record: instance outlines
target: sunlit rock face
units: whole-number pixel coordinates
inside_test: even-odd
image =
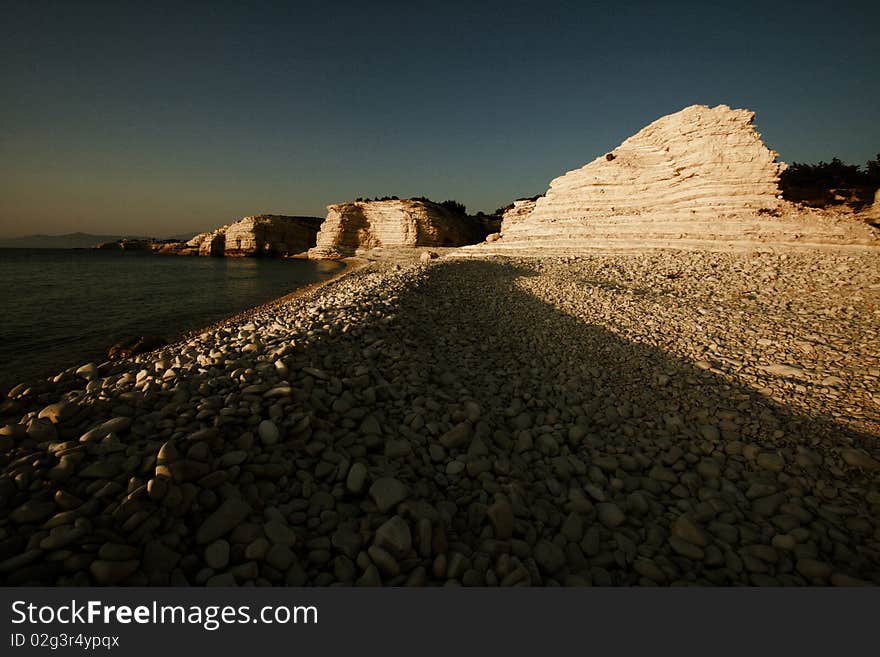
[[[777,182],[786,165],[777,161],[777,154],[765,146],[753,124],[754,113],[748,110],[696,105],[654,121],[609,153],[604,153],[586,165],[554,179],[545,195],[533,203],[522,199],[504,213],[500,240],[467,249],[465,253],[526,253],[549,249],[555,250],[671,248],[750,249],[760,244],[821,245],[876,245],[876,238],[865,222],[840,213],[819,213],[783,200]]]
[[[868,220],[869,221],[874,224],[880,224],[880,188],[875,193],[873,204],[865,209],[865,214]]]
[[[200,255],[201,244],[210,233],[199,233],[184,243],[178,253],[182,255]]]
[[[460,246],[481,241],[485,236],[480,224],[463,215],[456,214],[435,203],[419,200],[386,200],[382,201],[357,201],[328,206],[327,216],[317,237],[317,245],[308,253],[311,258],[329,258],[351,256],[359,249],[368,249],[377,247]]]
[[[758,211],[771,212],[779,207],[778,177],[785,165],[776,161],[777,154],[766,147],[753,125],[754,113],[748,110],[696,105],[654,121],[609,153],[601,155],[588,164],[553,180],[547,192],[527,215],[515,214],[501,228],[505,238],[546,236],[557,234],[645,233],[675,235],[685,232],[709,233],[718,225],[731,218],[754,217]]]
[[[226,227],[225,233],[224,256],[280,255],[294,255],[306,252],[315,245],[321,219],[312,217],[298,217],[278,215],[261,215],[246,217]]]
[[[199,246],[199,255],[206,256],[220,256],[224,255],[225,243],[225,230],[220,229],[207,234]]]
[[[514,225],[525,222],[535,207],[538,200],[535,199],[520,199],[515,201],[512,205],[505,210],[502,215],[502,230],[506,230],[510,231]]]
[[[322,220],[316,217],[309,217],[274,215],[258,215],[245,218],[219,228],[213,231],[196,235],[181,248],[179,253],[207,256],[226,256],[230,257],[268,255],[279,256],[303,254],[316,244],[316,236]]]

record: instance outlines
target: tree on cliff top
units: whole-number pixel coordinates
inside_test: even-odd
[[[461,203],[454,200],[447,200],[439,204],[439,205],[454,214],[461,215],[465,215],[467,214],[465,205]]]
[[[847,204],[857,210],[873,201],[874,192],[880,187],[880,153],[875,159],[867,162],[864,170],[858,165],[845,164],[840,159],[835,157],[829,162],[821,161],[815,164],[793,162],[780,176],[779,186],[784,198],[816,207],[831,205]]]

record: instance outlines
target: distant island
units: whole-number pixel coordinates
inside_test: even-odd
[[[134,241],[155,241],[154,238],[142,236],[110,235],[102,235],[79,232],[60,235],[51,235],[39,234],[8,238],[0,238],[0,248],[58,249],[85,248],[91,248],[101,243],[115,242],[123,240]],[[187,240],[193,237],[193,232],[188,234],[171,236],[167,239],[176,240]]]

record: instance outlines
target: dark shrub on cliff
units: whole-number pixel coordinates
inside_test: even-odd
[[[858,165],[846,164],[836,157],[829,162],[821,161],[817,164],[793,163],[780,175],[780,189],[785,199],[814,207],[822,207],[845,204],[857,210],[873,202],[874,193],[880,185],[880,153],[874,160],[867,162],[864,170]]]
[[[461,203],[454,200],[447,200],[439,204],[439,205],[454,214],[463,215],[467,214],[465,205]]]

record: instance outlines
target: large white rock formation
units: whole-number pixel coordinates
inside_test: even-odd
[[[738,243],[852,241],[852,232],[833,221],[808,221],[795,206],[782,200],[778,185],[779,175],[786,166],[776,160],[778,154],[766,147],[753,125],[754,113],[744,109],[695,105],[654,121],[614,149],[586,165],[553,180],[546,194],[537,200],[530,212],[526,202],[517,205],[503,217],[502,238],[490,247],[495,250],[512,249],[522,252],[539,248],[640,248],[646,246],[669,246],[685,248]]]
[[[186,243],[181,252],[209,256],[228,256],[293,255],[304,253],[316,244],[316,237],[321,222],[321,218],[277,215],[259,215],[244,218],[210,232],[198,234]]]
[[[504,211],[502,215],[502,227],[506,227],[509,229],[516,224],[526,219],[534,209],[538,199],[528,198],[525,199],[519,199],[515,201],[508,207]]]
[[[260,215],[242,219],[230,225],[226,230],[224,255],[229,256],[272,255],[294,255],[306,252],[310,248],[314,246],[321,222],[321,218],[274,215]]]
[[[406,200],[356,201],[328,206],[328,212],[317,238],[317,245],[308,252],[311,258],[333,258],[353,255],[358,249],[368,249],[377,247],[460,246],[477,242],[484,238],[480,223],[463,215],[454,213],[435,203],[413,199]]]

